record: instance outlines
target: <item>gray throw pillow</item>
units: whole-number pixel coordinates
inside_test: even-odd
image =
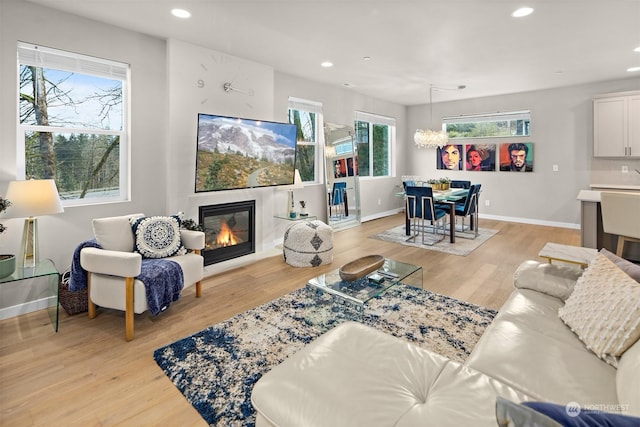
[[[640,283],[640,266],[620,257],[604,248],[600,250],[601,255],[602,254],[610,260],[619,268],[636,281]]]

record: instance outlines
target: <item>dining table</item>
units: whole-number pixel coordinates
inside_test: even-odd
[[[450,217],[450,227],[449,231],[450,237],[450,243],[455,243],[455,202],[462,200],[468,195],[469,190],[462,188],[451,188],[447,190],[433,190],[433,196],[434,202],[450,205],[449,213]],[[411,235],[411,226],[407,211],[405,209],[405,232],[407,236]],[[404,192],[397,194],[404,196]]]

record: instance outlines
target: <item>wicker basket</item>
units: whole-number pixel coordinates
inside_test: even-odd
[[[62,276],[62,278],[59,284],[59,303],[69,315],[73,315],[88,311],[88,293],[86,288],[79,291],[69,291],[68,287],[69,281],[70,271],[66,271]]]

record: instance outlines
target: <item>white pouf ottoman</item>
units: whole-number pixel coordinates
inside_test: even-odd
[[[296,267],[315,267],[324,264],[328,264],[332,262],[333,258],[333,229],[322,221],[318,220],[313,220],[309,221],[297,221],[286,230],[284,235],[283,250],[284,259],[287,264]]]

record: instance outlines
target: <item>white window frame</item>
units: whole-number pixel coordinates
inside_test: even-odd
[[[354,130],[355,128],[355,122],[365,122],[369,123],[369,133],[370,137],[369,144],[369,175],[358,175],[362,179],[376,179],[396,176],[396,164],[395,160],[396,146],[396,122],[395,118],[359,111],[354,111]],[[372,176],[373,165],[373,150],[371,138],[373,137],[373,131],[372,125],[387,125],[389,130],[388,145],[388,175]],[[355,145],[357,150],[357,134],[356,136]]]
[[[79,199],[61,199],[63,206],[74,206],[100,204],[112,202],[130,201],[130,169],[129,162],[130,156],[129,135],[130,65],[123,63],[19,41],[17,47],[17,88],[16,103],[18,112],[17,116],[17,152],[16,179],[21,180],[26,178],[25,132],[50,132],[48,133],[111,135],[119,137],[119,194],[115,196],[98,196]],[[20,106],[19,92],[20,66],[25,65],[58,70],[122,81],[122,130],[107,130],[85,127],[64,127],[21,124],[19,112]]]
[[[315,145],[314,168],[314,179],[311,181],[302,181],[305,183],[309,183],[318,184],[323,182],[324,175],[323,171],[324,159],[323,155],[325,151],[324,146],[324,134],[323,105],[319,102],[293,97],[288,97],[288,110],[295,110],[314,113],[316,116],[316,122],[315,129],[316,133],[315,138],[315,142],[301,141],[297,141],[297,144],[306,145]],[[287,112],[287,117],[289,117],[288,111]]]

